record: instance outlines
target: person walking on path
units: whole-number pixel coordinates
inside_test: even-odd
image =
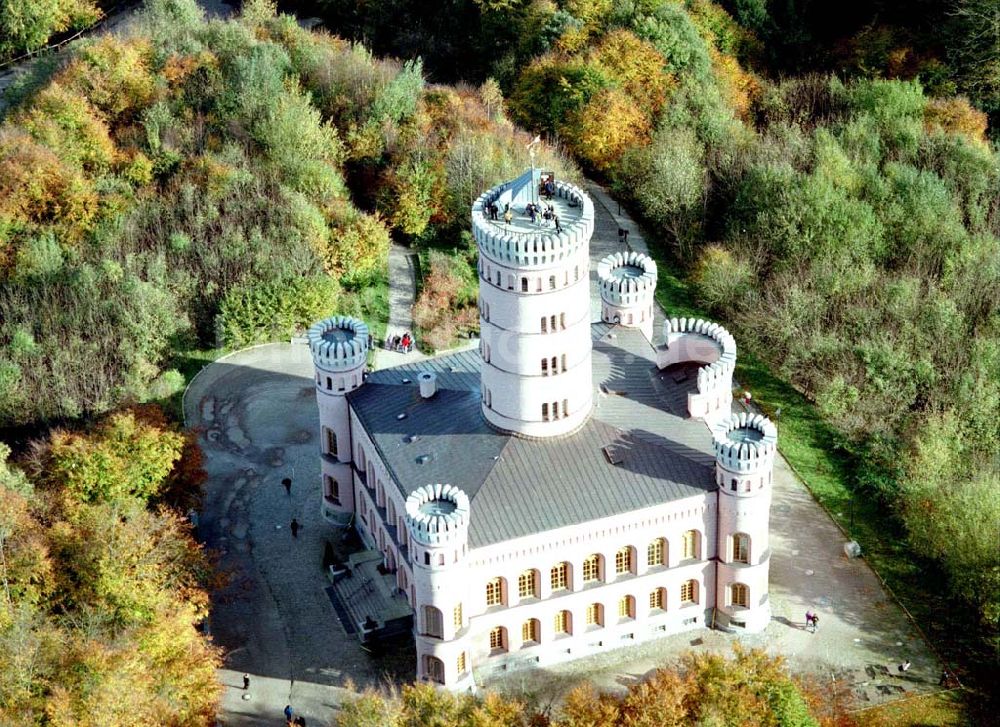
[[[511,224],[513,216],[510,210],[508,208],[504,213],[503,217],[505,224],[509,226]]]
[[[807,610],[805,617],[805,625],[807,629],[812,627],[813,623],[814,615],[811,610]]]
[[[297,538],[297,534],[299,530],[300,526],[297,519],[293,518],[290,525],[290,528],[293,538]]]
[[[242,678],[243,680],[243,689],[244,691],[248,690],[250,682],[250,678],[248,674],[244,673]]]
[[[292,479],[287,477],[282,480],[282,484],[286,490],[287,495],[290,497],[290,492],[292,484]]]
[[[288,725],[293,725],[293,717],[294,711],[291,705],[286,705],[283,711],[286,721]]]
[[[907,660],[898,665],[897,670],[902,674],[907,672],[911,666],[911,661]]]

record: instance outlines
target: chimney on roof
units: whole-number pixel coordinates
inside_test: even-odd
[[[436,374],[429,372],[421,372],[418,377],[420,392],[422,398],[427,399],[433,397],[436,392]]]

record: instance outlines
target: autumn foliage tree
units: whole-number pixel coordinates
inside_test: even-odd
[[[13,724],[81,725],[107,727],[143,724],[206,725],[213,722],[218,690],[215,675],[220,655],[195,627],[207,615],[209,566],[200,547],[192,540],[189,524],[176,512],[154,504],[172,480],[190,482],[198,473],[176,463],[187,442],[157,409],[146,407],[112,415],[91,429],[56,433],[36,446],[28,464],[29,476],[7,462],[5,449],[0,466],[0,723]]]

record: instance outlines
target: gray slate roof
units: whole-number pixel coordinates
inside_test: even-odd
[[[474,349],[373,372],[363,386],[348,395],[352,407],[380,453],[404,497],[421,485],[438,482],[458,485],[469,495],[472,507],[469,545],[477,547],[631,511],[715,490],[711,436],[704,422],[685,418],[687,391],[694,387],[696,366],[677,366],[662,372],[656,369],[653,350],[639,331],[601,324],[592,325],[595,408],[589,421],[575,434],[557,439],[531,440],[497,432],[486,423],[480,411],[479,354]],[[438,392],[428,400],[420,398],[416,374],[427,369],[437,373]],[[606,449],[618,464],[610,464]]]

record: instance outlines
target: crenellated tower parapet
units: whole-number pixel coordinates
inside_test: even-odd
[[[633,251],[611,253],[601,260],[597,269],[602,301],[602,320],[606,322],[641,329],[648,340],[652,341],[653,331],[653,311],[655,290],[657,281],[657,265],[649,256]]]
[[[519,231],[502,223],[502,212],[509,205],[520,211],[529,202],[533,201],[530,193],[524,193],[525,185],[516,180],[496,186],[484,193],[473,203],[472,212],[473,235],[481,252],[499,264],[519,268],[545,268],[561,262],[579,250],[580,246],[587,246],[593,233],[595,216],[593,202],[577,185],[560,181],[555,183],[555,196],[560,198],[579,213],[565,220],[558,232],[553,227],[538,231]],[[487,209],[491,203],[498,205],[501,212],[501,220],[491,220]]]
[[[661,369],[677,363],[690,362],[704,363],[697,373],[697,390],[688,394],[688,408],[691,416],[705,419],[711,422],[728,416],[731,410],[732,398],[732,380],[735,369],[737,348],[734,337],[719,324],[701,319],[691,318],[673,318],[663,321],[664,344],[658,348],[657,364]]]
[[[754,473],[772,467],[776,450],[777,428],[765,415],[741,413],[734,414],[718,423],[713,430],[713,446],[719,465],[729,472],[744,474]]]
[[[718,551],[719,555],[718,578],[716,593],[717,623],[751,631],[762,631],[771,619],[768,589],[770,551],[769,542],[769,515],[773,478],[773,469],[777,448],[777,429],[770,420],[759,414],[740,413],[723,419],[713,427],[713,442],[716,459],[716,476],[719,496]]]
[[[429,548],[441,548],[458,545],[464,545],[469,523],[470,503],[467,495],[459,488],[449,484],[434,484],[420,487],[408,496],[405,505],[407,526],[411,537],[419,543]]]
[[[450,689],[463,689],[473,685],[468,640],[468,610],[467,541],[470,518],[470,502],[465,492],[452,484],[427,484],[413,491],[405,501],[405,514],[415,594],[414,608],[416,612],[414,623],[418,678],[442,683]],[[460,671],[459,666],[464,663],[466,670]]]
[[[344,371],[365,365],[367,361],[369,330],[367,325],[360,320],[349,316],[332,316],[313,324],[306,333],[313,359],[317,367],[330,371]]]
[[[347,316],[332,316],[316,323],[308,329],[307,337],[315,368],[315,385],[320,418],[320,436],[322,491],[322,513],[340,524],[348,522],[354,512],[352,454],[353,448],[347,394],[363,385],[369,344],[369,328],[361,320]]]

